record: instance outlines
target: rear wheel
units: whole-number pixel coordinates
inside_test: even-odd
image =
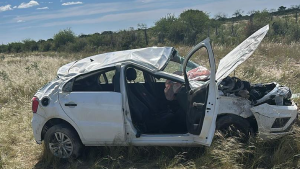
[[[66,125],[60,124],[61,125],[56,125],[52,127],[46,132],[44,141],[45,141],[46,150],[52,154],[56,157],[61,158],[76,158],[81,154],[83,146],[77,134],[73,129]]]
[[[253,130],[251,127],[250,123],[245,119],[241,117],[234,115],[225,115],[218,118],[216,125],[216,130],[220,131],[225,138],[232,137],[236,137],[241,139],[241,141],[245,141],[249,140],[250,136],[253,135]]]

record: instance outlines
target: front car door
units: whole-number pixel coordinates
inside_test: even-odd
[[[68,116],[76,123],[83,136],[84,140],[90,144],[99,144],[97,145],[117,143],[125,141],[125,136],[124,119],[122,107],[122,95],[119,88],[119,72],[114,67],[112,68],[90,73],[78,76],[67,83],[59,94],[60,105]]]
[[[210,44],[210,40],[207,38],[194,47],[188,54],[185,58],[183,65],[183,69],[188,98],[187,123],[188,132],[194,135],[194,141],[200,144],[207,145],[207,146],[211,144],[215,131],[215,126],[217,114],[219,109],[218,105],[218,93],[216,81],[216,70],[215,61],[211,45]],[[208,56],[208,62],[207,64],[210,68],[210,77],[205,81],[201,83],[188,78],[188,73],[189,65],[194,65],[194,67],[190,67],[195,69],[195,65],[201,65],[192,60],[196,52],[203,48],[205,49]],[[201,59],[197,61],[201,63]]]

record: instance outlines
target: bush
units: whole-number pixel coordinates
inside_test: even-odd
[[[28,52],[38,51],[38,47],[37,42],[33,41],[35,40],[28,39],[24,39],[26,40],[23,40],[22,50]]]
[[[10,43],[8,46],[8,52],[12,52],[17,53],[22,52],[22,46],[23,44],[19,42],[12,42],[14,43]]]
[[[74,42],[76,37],[73,31],[69,28],[69,29],[62,30],[60,31],[56,34],[54,36],[53,40],[55,49],[58,49],[69,43],[73,43]]]

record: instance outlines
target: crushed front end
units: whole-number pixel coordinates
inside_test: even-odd
[[[285,135],[291,132],[293,124],[298,116],[298,108],[295,103],[291,99],[292,93],[290,89],[286,86],[282,86],[275,82],[271,83],[263,84],[252,84],[246,81],[243,81],[238,78],[229,76],[223,80],[219,86],[219,90],[221,91],[224,96],[231,97],[237,97],[249,100],[250,109],[256,119],[258,131],[258,136],[264,139],[275,138]]]

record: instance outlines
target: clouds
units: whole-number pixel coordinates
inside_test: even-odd
[[[6,5],[4,6],[0,6],[0,12],[9,11],[7,10],[12,10],[11,5]]]
[[[11,10],[19,8],[20,9],[29,8],[34,6],[38,6],[39,4],[38,2],[34,0],[31,0],[27,3],[23,2],[18,6],[13,6],[12,8],[10,4],[4,6],[0,6],[0,12],[8,11]],[[45,9],[47,8],[48,10],[48,7],[43,7],[45,8],[39,8],[41,9]]]
[[[24,3],[24,2],[19,5],[18,8],[22,9],[23,8],[28,8],[39,5],[40,4],[36,1],[32,0],[27,3]]]
[[[178,14],[183,11],[182,10],[181,8],[177,9],[156,9],[144,11],[136,12],[123,13],[115,14],[111,14],[105,15],[101,17],[89,19],[84,19],[80,20],[76,19],[77,20],[62,21],[52,22],[46,23],[41,25],[41,27],[49,27],[63,25],[74,25],[91,24],[109,22],[111,23],[116,22],[120,22],[124,21],[134,23],[136,24],[142,22],[147,22],[155,20],[157,20],[169,12],[176,14]],[[138,16],[140,17],[135,17]]]
[[[40,7],[42,8],[37,8],[37,10],[45,10],[50,8],[47,7]]]
[[[83,4],[83,2],[78,1],[76,2],[68,2],[61,4],[64,6],[72,5],[76,5]]]

